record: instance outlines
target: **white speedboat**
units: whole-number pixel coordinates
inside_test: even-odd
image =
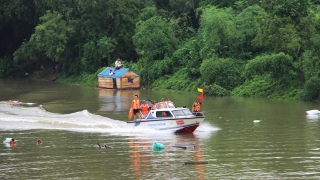
[[[132,121],[127,122],[128,126],[151,127],[160,130],[173,130],[178,133],[187,133],[194,132],[197,128],[204,120],[205,116],[203,112],[191,112],[188,108],[184,107],[174,107],[173,103],[162,102],[157,104],[157,109],[151,109],[145,119],[137,119],[136,122]],[[163,106],[161,106],[161,103],[164,103]]]

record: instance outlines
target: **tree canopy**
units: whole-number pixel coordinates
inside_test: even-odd
[[[198,87],[203,87],[209,95],[271,96],[279,98],[309,100],[319,100],[318,90],[320,86],[318,82],[320,77],[320,9],[319,2],[315,0],[228,0],[224,1],[208,0],[38,0],[32,1],[14,0],[10,1],[0,0],[0,77],[13,77],[27,71],[31,73],[38,70],[39,64],[59,63],[66,77],[75,76],[85,73],[94,73],[103,66],[114,66],[114,60],[120,57],[126,66],[135,70],[141,75],[142,85],[152,88],[167,90],[192,91]]]

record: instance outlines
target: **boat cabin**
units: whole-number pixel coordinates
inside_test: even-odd
[[[166,102],[160,102],[154,105],[151,110],[148,114],[145,119],[148,120],[154,120],[167,119],[186,118],[194,118],[195,116],[198,117],[205,117],[203,112],[192,112],[187,108],[185,106],[176,108],[173,103],[174,102],[168,101],[164,101]]]
[[[151,110],[147,116],[146,119],[147,120],[164,119],[164,118],[167,119],[186,118],[194,118],[194,116],[190,111],[189,109],[185,108],[161,108],[163,109],[159,109]]]

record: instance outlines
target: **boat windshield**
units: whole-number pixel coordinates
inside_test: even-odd
[[[170,101],[168,102],[160,102],[156,104],[156,108],[158,109],[167,108],[175,108],[174,104],[172,104],[174,103]]]
[[[171,112],[175,115],[173,116],[183,116],[194,115],[189,111],[191,110],[185,109],[182,109],[178,110],[174,110]]]

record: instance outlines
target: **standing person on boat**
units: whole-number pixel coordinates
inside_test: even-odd
[[[200,112],[200,108],[202,104],[202,103],[197,100],[192,104],[192,112]]]
[[[149,112],[149,105],[145,102],[147,101],[142,101],[142,103],[140,107],[141,108],[142,118],[146,118]]]
[[[173,103],[167,96],[166,98],[167,106],[170,108],[175,108]]]
[[[167,108],[166,102],[164,101],[164,97],[163,99],[162,97],[161,102],[158,103],[158,109]]]
[[[156,108],[157,110],[157,102],[155,101],[153,101],[151,105],[151,109],[155,110]]]
[[[136,115],[137,113],[139,117],[141,120],[140,111],[140,100],[138,99],[138,95],[135,95],[134,98],[133,102],[132,100],[131,108],[133,109],[133,113],[134,121],[136,121]]]

